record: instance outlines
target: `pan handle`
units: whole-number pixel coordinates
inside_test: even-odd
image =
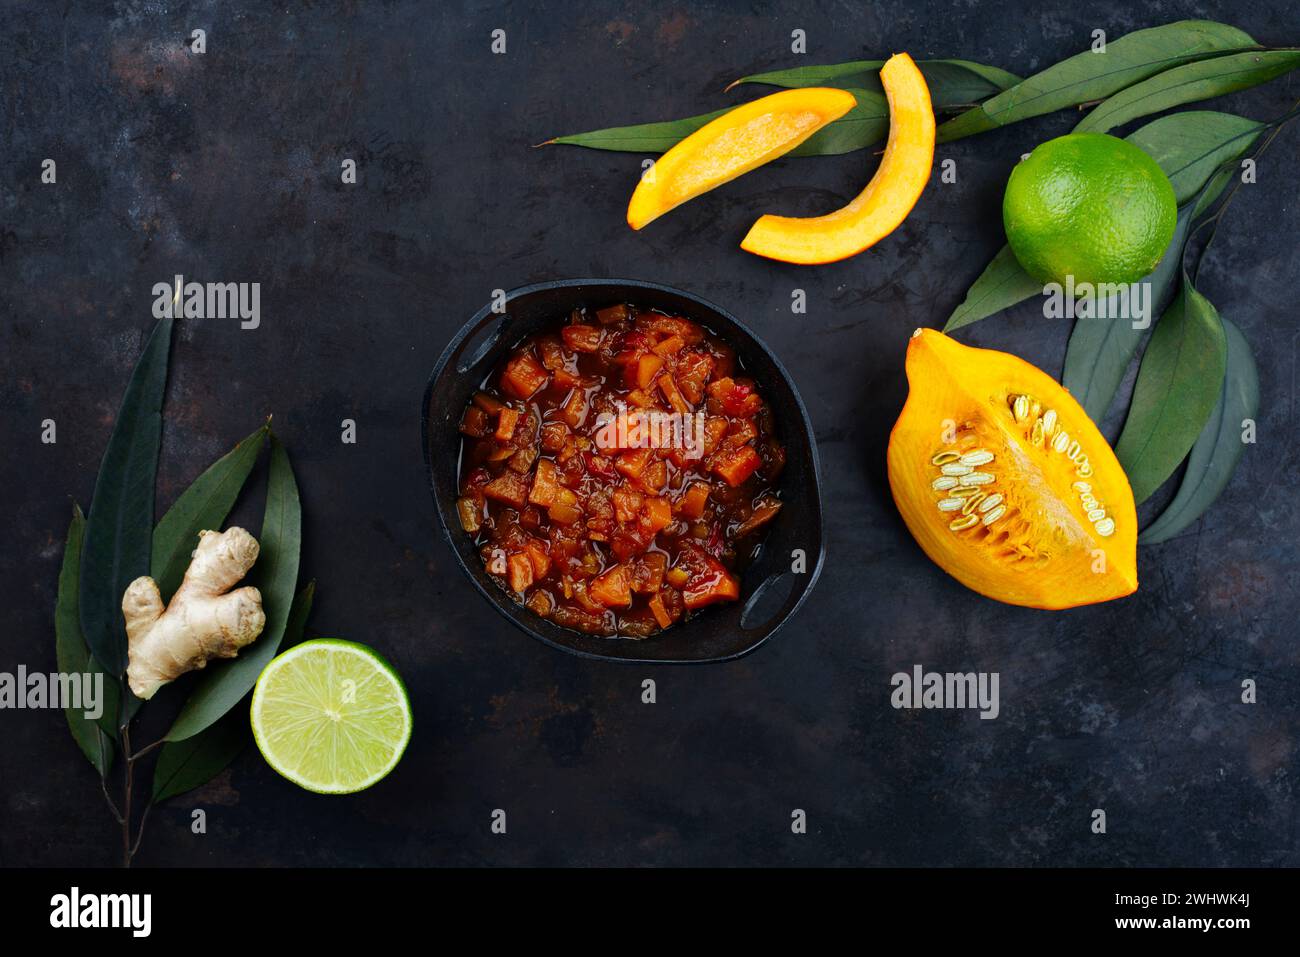
[[[458,374],[465,374],[475,367],[497,344],[507,324],[508,315],[488,314],[465,338],[453,356]],[[460,358],[468,354],[467,358]]]

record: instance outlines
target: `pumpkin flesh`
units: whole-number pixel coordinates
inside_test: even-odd
[[[968,347],[934,330],[919,330],[909,343],[906,364],[910,395],[891,434],[887,457],[891,492],[908,528],[929,558],[972,590],[1006,603],[1055,610],[1105,601],[1131,594],[1137,587],[1136,552],[1137,522],[1131,487],[1112,449],[1078,403],[1052,378],[1025,361],[1006,353]]]

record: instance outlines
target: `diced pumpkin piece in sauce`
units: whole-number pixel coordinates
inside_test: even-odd
[[[556,372],[565,368],[566,362],[562,347],[557,339],[549,336],[544,336],[536,341],[537,350],[543,367],[552,372]]]
[[[628,365],[628,385],[641,389],[646,389],[652,386],[659,372],[664,364],[664,359],[660,356],[652,353],[640,355],[633,363]]]
[[[667,483],[668,478],[667,469],[667,463],[662,459],[654,459],[646,466],[641,475],[639,481],[646,490],[655,493],[661,491]]]
[[[648,449],[638,449],[633,451],[625,452],[619,455],[615,463],[616,470],[631,479],[639,479],[652,457],[652,452]]]
[[[761,408],[762,402],[751,383],[744,381],[737,381],[729,377],[720,377],[710,384],[707,390],[709,395],[719,400],[726,414],[739,418],[751,416]]]
[[[503,407],[499,413],[497,427],[494,434],[494,438],[501,442],[508,442],[512,436],[519,420],[522,416],[521,411],[508,407]]]
[[[559,451],[564,447],[565,441],[569,434],[568,426],[561,422],[549,422],[541,428],[541,446],[545,451],[554,453]]]
[[[762,465],[762,459],[750,445],[743,445],[738,448],[720,453],[719,460],[714,462],[712,470],[733,487],[740,485]]]
[[[526,554],[511,554],[507,561],[508,582],[511,590],[522,594],[534,583],[534,572],[532,563]]]
[[[551,614],[555,607],[555,600],[549,592],[539,589],[530,596],[525,604],[531,610],[535,613],[543,617],[547,617]]]
[[[691,408],[672,377],[665,373],[658,376],[657,383],[665,399],[673,411],[684,414],[690,412]]]
[[[471,534],[477,533],[481,527],[482,511],[479,503],[469,496],[457,499],[457,512],[460,523],[464,531]]]
[[[551,460],[543,459],[538,462],[528,500],[533,504],[545,507],[549,507],[555,503],[556,495],[560,488],[555,464]]]
[[[663,357],[667,357],[674,354],[684,348],[686,342],[681,336],[673,334],[662,340],[651,349],[657,355]]]
[[[498,399],[484,392],[477,392],[472,399],[472,404],[490,415],[496,414],[503,407],[503,403]]]
[[[640,519],[642,525],[652,536],[673,522],[671,506],[667,498],[653,497],[645,500],[643,510]]]
[[[575,388],[581,384],[582,380],[577,374],[571,372],[566,369],[558,369],[553,374],[553,381],[556,386],[560,388],[567,389]]]
[[[570,428],[579,428],[586,419],[588,408],[587,398],[583,389],[575,388],[571,392],[561,408],[561,416]]]
[[[611,496],[615,511],[615,517],[619,523],[629,523],[635,521],[640,515],[645,500],[643,495],[627,486],[615,489]]]
[[[599,322],[603,324],[610,325],[625,321],[631,318],[631,312],[626,304],[617,304],[596,311],[596,316]]]
[[[696,344],[702,341],[704,337],[703,329],[698,325],[684,318],[654,315],[645,324],[646,328],[654,334],[666,336],[680,336],[687,344]]]
[[[461,433],[474,438],[480,438],[488,434],[491,430],[488,414],[482,409],[470,404],[466,409],[459,428]]]
[[[548,515],[552,521],[565,526],[575,524],[581,517],[581,511],[577,495],[569,489],[560,487],[556,490],[553,503],[548,510]]]
[[[697,520],[703,517],[710,491],[708,484],[704,482],[696,481],[690,484],[677,503],[677,511],[682,517],[693,520]]]
[[[688,609],[693,609],[717,602],[736,600],[739,596],[739,581],[727,571],[720,563],[708,555],[698,554],[692,557],[692,565],[688,579],[682,589],[682,594],[685,605]]]
[[[501,388],[507,394],[521,400],[529,399],[546,385],[549,380],[549,375],[547,371],[530,352],[518,353],[508,360],[501,377]]]
[[[529,472],[538,456],[537,447],[530,446],[517,450],[507,462],[507,467],[518,473],[525,474]]]
[[[498,501],[503,502],[516,508],[522,508],[526,502],[529,489],[527,481],[523,476],[512,471],[506,471],[485,486],[483,492],[486,497]]]
[[[782,503],[774,498],[766,498],[755,507],[751,515],[736,528],[733,534],[737,538],[742,537],[751,533],[773,519],[782,507]]]
[[[561,333],[565,344],[571,351],[589,353],[596,352],[600,347],[604,334],[603,330],[598,327],[580,324],[565,326]]]
[[[729,424],[723,416],[711,416],[706,418],[704,432],[704,451],[705,455],[711,455],[718,446],[729,430]]]
[[[557,503],[548,509],[548,515],[552,521],[556,522],[563,525],[571,525],[579,521],[581,514],[580,510],[576,507]]]
[[[636,563],[633,571],[632,582],[632,590],[638,593],[648,593],[652,594],[659,591],[662,587],[668,564],[668,556],[662,552],[650,552],[641,557]]]
[[[675,620],[664,599],[663,593],[659,592],[653,595],[648,603],[648,607],[660,628],[666,630]]]
[[[631,587],[631,575],[627,566],[623,564],[619,564],[593,579],[588,590],[591,598],[606,608],[623,607],[630,606],[632,602]]]
[[[539,541],[530,541],[525,547],[525,552],[532,566],[534,578],[539,580],[547,574],[551,565],[551,559],[544,546]]]
[[[628,394],[628,403],[640,409],[646,409],[653,408],[657,401],[651,391],[640,389],[631,389]]]
[[[678,356],[675,377],[678,386],[684,397],[693,404],[697,404],[703,399],[709,376],[713,368],[713,358],[706,354],[693,350]]]

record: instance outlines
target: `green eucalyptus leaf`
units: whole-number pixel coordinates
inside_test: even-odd
[[[728,108],[709,113],[681,119],[617,127],[555,137],[542,145],[571,145],[600,150],[645,153],[663,153],[684,138],[732,109]]]
[[[1151,323],[1165,310],[1181,269],[1183,254],[1192,221],[1192,208],[1187,205],[1179,211],[1177,224],[1171,243],[1155,270],[1141,281],[1149,285],[1148,321],[1140,326],[1126,318],[1118,318],[1120,311],[1116,296],[1098,313],[1111,318],[1080,318],[1076,320],[1068,345],[1061,382],[1096,423],[1102,421],[1137,351],[1149,332]]]
[[[191,737],[213,724],[231,709],[251,690],[262,671],[277,652],[285,635],[297,581],[301,540],[301,511],[298,491],[287,453],[272,433],[267,498],[258,560],[248,579],[261,590],[266,622],[262,634],[233,659],[212,662],[205,668],[194,689],[166,737],[167,741],[180,741]]]
[[[1212,175],[1227,161],[1244,153],[1268,125],[1231,114],[1209,111],[1185,111],[1161,118],[1143,126],[1126,138],[1152,156],[1169,178],[1180,206],[1199,192]]]
[[[838,155],[863,149],[883,139],[888,131],[888,104],[882,94],[856,89],[848,89],[858,102],[849,112],[817,132],[787,155],[798,156]],[[679,141],[715,119],[731,111],[734,107],[684,119],[607,129],[558,137],[547,143],[581,146],[595,149],[643,153],[664,153]]]
[[[1156,544],[1169,540],[1196,522],[1213,503],[1228,484],[1245,449],[1242,433],[1245,420],[1255,418],[1259,405],[1259,388],[1258,373],[1249,344],[1238,328],[1226,319],[1221,319],[1226,337],[1227,353],[1226,369],[1222,391],[1209,418],[1192,448],[1182,483],[1172,501],[1155,521],[1138,536],[1139,544]]]
[[[1138,118],[1188,103],[1201,101],[1261,84],[1286,73],[1300,66],[1300,50],[1256,50],[1188,63],[1165,71],[1118,92],[1093,109],[1075,128],[1074,132],[1105,132]]]
[[[1181,64],[1259,47],[1251,37],[1234,27],[1209,21],[1185,20],[1129,33],[1105,45],[1104,51],[1086,51],[1055,64],[941,125],[936,133],[939,142],[954,140],[1062,109],[1109,97],[1135,83]]]
[[[162,746],[155,768],[151,799],[154,804],[202,786],[231,764],[252,737],[248,716],[241,711],[231,711],[206,729],[182,741],[168,742]]]
[[[156,326],[128,384],[100,469],[85,532],[80,571],[79,614],[85,643],[108,675],[123,674],[127,665],[127,643],[121,608],[122,597],[131,580],[149,574],[154,516],[154,495],[173,319],[163,317]]]
[[[917,65],[926,80],[933,104],[938,109],[969,106],[1021,82],[1021,78],[999,68],[960,59],[917,60]],[[835,64],[799,67],[746,76],[731,84],[762,84],[790,88],[825,86],[840,88],[854,88],[883,94],[879,73],[886,60],[859,60]]]
[[[84,538],[85,520],[79,507],[74,506],[59,577],[55,611],[56,667],[62,675],[98,675],[103,683],[102,708],[105,716],[115,715],[117,709],[116,680],[104,676],[83,640],[78,609],[80,562]],[[67,707],[65,713],[70,730],[79,748],[103,778],[107,776],[114,760],[114,743],[95,720],[86,717],[85,708]]]
[[[1130,410],[1114,452],[1130,479],[1135,501],[1141,504],[1175,472],[1199,436],[1221,394],[1225,373],[1227,344],[1223,325],[1213,305],[1194,288],[1185,274],[1180,294],[1158,322],[1141,361]]]
[[[965,299],[950,316],[942,331],[948,333],[987,317],[1042,292],[1043,284],[1026,273],[1017,260],[1010,246],[1006,244],[998,253],[970,288]]]
[[[179,586],[189,565],[201,531],[210,529],[218,531],[235,502],[256,462],[269,427],[264,425],[242,441],[231,451],[216,461],[184,491],[158,523],[153,536],[152,559],[152,575],[158,583],[164,601],[169,600]]]

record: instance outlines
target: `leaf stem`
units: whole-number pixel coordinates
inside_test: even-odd
[[[129,868],[132,862],[131,817],[133,782],[134,760],[131,756],[129,724],[129,720],[121,726],[122,745],[124,757],[124,800],[122,830],[123,858],[123,867]]]
[[[101,787],[111,812],[121,828],[122,864],[123,868],[130,868],[141,846],[145,828],[153,801],[147,802],[133,833],[132,825],[135,769],[136,762],[165,743],[165,739],[160,739],[135,752],[131,751],[130,727],[133,720],[128,716],[129,702],[128,687],[124,679],[119,679],[120,691],[118,702],[118,724],[123,762],[123,791],[121,808],[116,804],[109,793],[106,779],[101,779]]]
[[[160,739],[146,746],[132,755],[129,759],[133,762],[138,760],[159,747],[166,743],[166,739]]]

